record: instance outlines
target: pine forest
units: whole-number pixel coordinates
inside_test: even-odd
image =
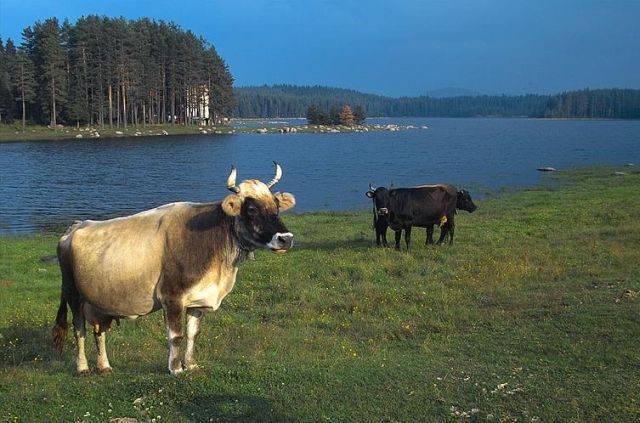
[[[4,44],[0,39],[0,117],[3,121],[22,121],[23,128],[26,123],[45,124],[50,126],[83,124],[116,127],[174,123],[193,124],[214,124],[227,118],[233,110],[232,76],[227,66],[212,44],[175,24],[143,18],[134,21],[118,18],[88,16],[80,18],[74,25],[65,20],[62,24],[54,17],[23,29],[21,43],[17,46],[10,38]]]

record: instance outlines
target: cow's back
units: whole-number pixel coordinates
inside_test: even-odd
[[[424,185],[412,188],[401,188],[390,191],[395,191],[394,195],[390,195],[391,202],[390,207],[391,214],[390,221],[391,226],[395,228],[412,226],[425,227],[438,223],[444,215],[453,215],[455,211],[457,191],[454,186],[447,184],[440,184],[438,185]]]
[[[126,217],[102,221],[84,221],[74,226],[60,241],[60,249],[69,255],[75,284],[82,298],[102,310],[112,315],[123,316],[137,316],[147,314],[159,307],[154,291],[161,278],[163,254],[168,227],[167,222],[175,223],[191,206],[187,203],[174,203]]]

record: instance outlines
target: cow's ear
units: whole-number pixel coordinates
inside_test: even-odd
[[[230,216],[236,216],[240,214],[241,210],[242,203],[242,199],[238,195],[234,194],[230,194],[223,200],[222,204],[222,208],[225,213]]]
[[[278,202],[279,207],[280,211],[284,211],[290,209],[294,207],[296,202],[295,198],[292,194],[288,193],[283,193],[277,192],[277,193],[273,195],[275,196]]]
[[[373,191],[367,191],[365,195],[369,198],[373,198],[374,195]]]

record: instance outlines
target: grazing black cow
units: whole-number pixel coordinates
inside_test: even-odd
[[[455,224],[454,219],[458,203],[462,209],[472,211],[476,208],[467,192],[463,190],[458,192],[455,186],[447,184],[425,185],[412,188],[395,188],[389,189],[382,187],[371,189],[365,194],[374,201],[374,207],[377,215],[386,215],[389,225],[395,232],[395,248],[400,249],[401,230],[405,230],[405,240],[408,250],[410,246],[411,228],[414,226],[427,228],[428,232],[427,243],[429,239],[429,227],[433,233],[433,225],[437,224],[443,228],[438,243],[442,242],[446,236],[450,235],[450,243],[452,243]]]

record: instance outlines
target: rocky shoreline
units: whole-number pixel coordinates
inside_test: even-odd
[[[87,139],[133,137],[143,137],[177,135],[190,135],[199,134],[203,135],[248,134],[284,134],[307,133],[338,133],[361,132],[378,132],[383,131],[392,132],[410,130],[426,130],[427,126],[402,125],[390,124],[370,124],[349,126],[341,125],[309,125],[305,124],[282,126],[269,124],[262,126],[241,126],[227,125],[214,127],[193,125],[188,126],[154,125],[143,127],[117,128],[82,127],[67,127],[59,125],[54,129],[42,126],[30,127],[24,132],[6,126],[0,130],[0,142],[48,140],[65,139]]]

